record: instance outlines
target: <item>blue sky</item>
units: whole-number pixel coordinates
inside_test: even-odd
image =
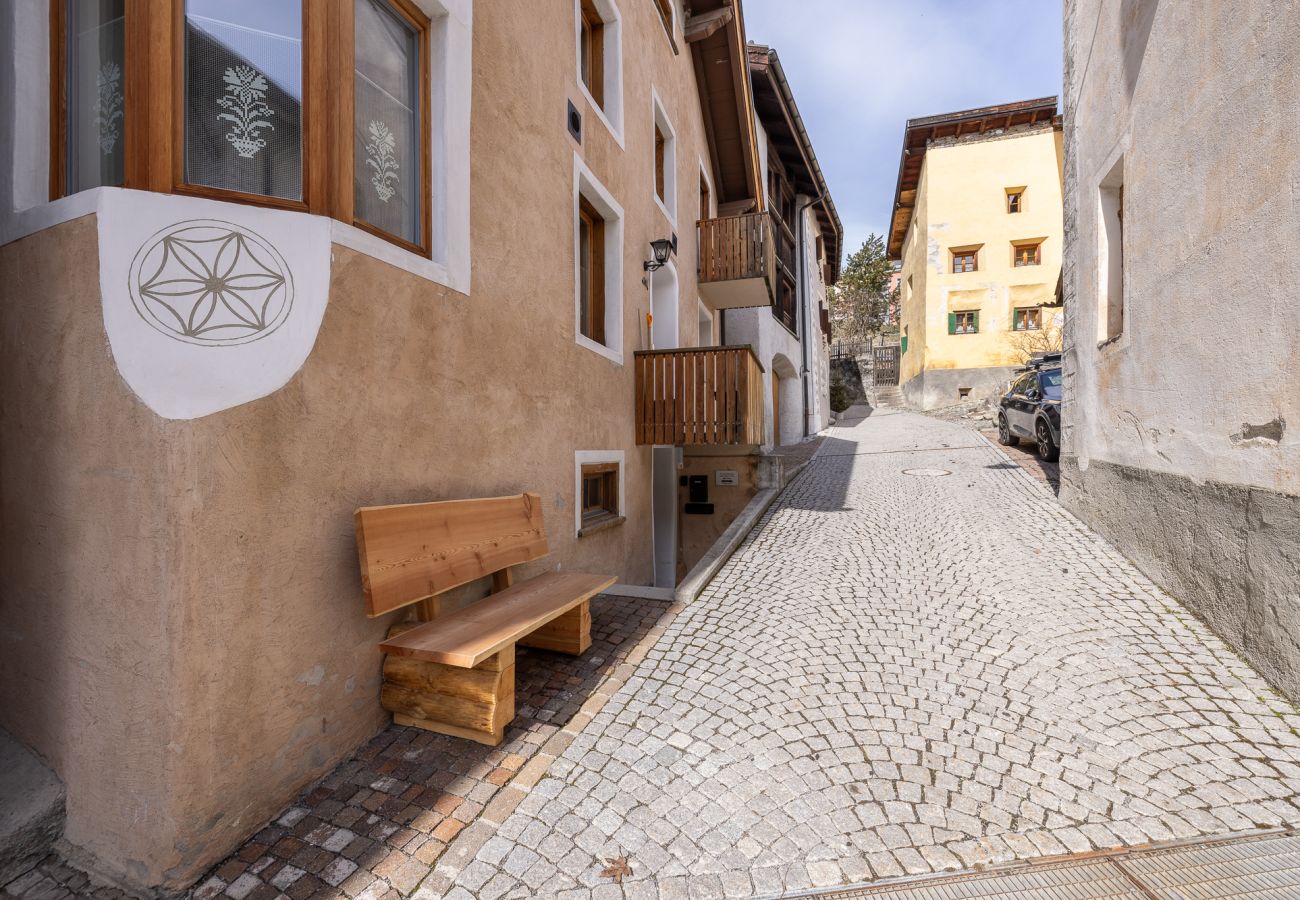
[[[885,233],[892,203],[905,120],[979,106],[1061,93],[1062,41],[1061,4],[1052,0],[799,0],[743,0],[748,40],[776,47],[845,229],[846,251],[856,250],[871,231]]]

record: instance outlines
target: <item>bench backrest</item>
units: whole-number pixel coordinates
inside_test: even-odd
[[[359,508],[354,516],[367,615],[374,618],[513,566],[543,557],[548,553],[539,494],[526,494],[503,497]]]

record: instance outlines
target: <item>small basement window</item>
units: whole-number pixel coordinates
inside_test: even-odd
[[[1014,310],[1013,329],[1017,331],[1032,331],[1041,329],[1041,309],[1035,307],[1031,308],[1018,308]]]
[[[956,335],[978,333],[978,311],[958,311],[949,313],[949,326],[948,333]]]
[[[583,464],[581,470],[581,527],[583,532],[603,523],[617,519],[620,515],[619,502],[619,464],[615,462]]]
[[[977,249],[956,249],[952,251],[952,273],[966,273],[978,271],[977,260]]]

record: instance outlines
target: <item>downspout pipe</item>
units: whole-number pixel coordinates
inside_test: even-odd
[[[809,436],[808,417],[810,413],[810,405],[809,337],[808,325],[810,298],[805,232],[805,214],[808,209],[821,202],[828,192],[824,191],[814,198],[809,200],[799,207],[797,215],[797,223],[799,270],[800,316],[801,325],[800,338],[802,361],[801,369],[803,410],[803,438]]]

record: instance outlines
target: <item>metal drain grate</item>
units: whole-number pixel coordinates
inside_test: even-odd
[[[1227,842],[1127,856],[1116,862],[1157,897],[1169,900],[1201,900],[1205,898],[1248,897],[1265,898],[1300,897],[1300,836],[1279,837]]]
[[[874,900],[1000,900],[1005,897],[1020,900],[1150,900],[1106,860],[1092,860],[997,874],[958,876],[817,895],[820,900],[870,898]]]
[[[805,894],[823,900],[1001,900],[1145,900],[1293,900],[1300,897],[1300,834],[1275,833],[1198,841],[1178,846],[1109,853],[1082,859],[1012,864],[1002,870],[893,880],[889,883]]]

